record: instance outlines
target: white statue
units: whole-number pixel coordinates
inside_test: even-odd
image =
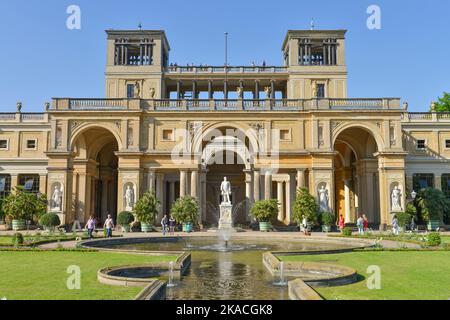
[[[52,210],[55,211],[62,211],[62,203],[63,191],[61,186],[61,188],[57,185],[54,190],[52,197]]]
[[[130,184],[129,186],[128,184],[125,195],[126,204],[126,208],[129,210],[132,210],[134,206],[134,191]]]
[[[393,212],[394,211],[400,211],[402,210],[401,203],[401,190],[397,187],[399,186],[395,186],[392,192],[391,198],[392,202],[391,203]]]
[[[324,185],[323,184],[319,190],[319,207],[321,212],[329,212],[329,195],[328,191]]]
[[[231,205],[231,198],[230,200],[231,192],[231,184],[227,179],[225,176],[224,180],[221,185],[221,193],[223,197],[223,201],[222,204],[226,204]]]

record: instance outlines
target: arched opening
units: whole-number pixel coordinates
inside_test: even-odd
[[[340,132],[334,142],[334,149],[336,153],[334,160],[335,178],[335,205],[337,216],[342,215],[345,217],[346,223],[355,223],[359,215],[365,214],[373,228],[380,224],[379,185],[378,160],[374,155],[378,150],[378,145],[373,135],[367,129],[358,127],[351,127]]]
[[[90,215],[94,216],[99,220],[104,221],[109,213],[115,218],[117,217],[117,192],[118,170],[118,159],[115,154],[118,150],[118,143],[114,135],[108,129],[97,127],[93,127],[80,132],[73,141],[72,147],[74,152],[73,169],[75,202],[74,200],[73,207],[76,220],[84,223]]]

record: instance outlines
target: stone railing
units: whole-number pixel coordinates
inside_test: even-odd
[[[450,113],[425,112],[410,112],[412,113],[407,113],[403,114],[402,119],[405,122],[450,122]]]
[[[275,66],[265,66],[267,67],[259,66],[231,66],[227,67],[221,66],[175,66],[170,66],[166,68],[165,72],[169,74],[194,74],[217,73],[287,73],[287,67]]]
[[[255,100],[233,99],[212,100],[205,99],[183,100],[159,99],[83,99],[57,98],[53,100],[52,111],[68,111],[72,110],[83,111],[117,111],[132,110],[136,111],[140,110],[157,111],[277,111],[281,112],[286,111],[332,110],[359,110],[363,111],[372,110],[403,110],[400,106],[400,99],[394,98],[368,99],[311,99],[307,100],[297,99],[275,99]]]
[[[0,122],[8,122],[27,123],[40,122],[38,123],[48,122],[48,114],[44,113],[24,113],[18,112],[16,113],[0,113]]]

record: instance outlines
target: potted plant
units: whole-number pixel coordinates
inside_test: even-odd
[[[335,222],[335,216],[332,214],[328,212],[324,212],[321,214],[322,230],[322,231],[327,233],[331,231],[331,228],[332,226]]]
[[[279,212],[279,202],[274,199],[269,200],[265,200],[257,201],[251,209],[251,213],[254,218],[259,222],[260,231],[265,232],[269,231],[271,227],[271,222],[275,220]]]
[[[3,200],[2,208],[6,216],[10,217],[12,221],[12,226],[14,231],[23,230],[25,229],[26,220],[31,220],[36,217],[39,218],[45,211],[47,205],[45,196],[43,195],[37,196],[36,194],[27,192],[21,187],[16,187],[14,191],[8,196]]]
[[[55,228],[61,225],[61,222],[58,215],[53,213],[48,213],[44,215],[39,219],[39,224],[45,228],[43,229],[50,231],[54,231]]]
[[[412,219],[411,215],[406,212],[400,212],[396,214],[398,222],[399,227],[399,231],[403,233],[404,232],[406,231],[406,226],[407,226],[411,223],[411,219]]]
[[[443,221],[444,214],[450,210],[450,202],[442,191],[435,189],[431,188],[427,188],[422,190],[417,194],[416,202],[420,210],[421,215],[423,220],[428,223],[428,230],[431,231],[437,230]]]
[[[158,213],[158,210],[160,203],[155,194],[150,192],[147,192],[138,200],[135,206],[134,212],[136,217],[140,222],[141,226],[141,232],[148,232],[152,231],[153,227],[153,223]]]
[[[302,188],[298,190],[293,210],[293,220],[303,229],[302,223],[304,218],[306,218],[308,231],[311,231],[312,227],[316,224],[318,219],[319,207],[315,198],[310,194],[308,189]]]
[[[188,233],[192,232],[194,224],[198,221],[198,217],[199,205],[198,200],[192,197],[188,196],[186,197],[180,198],[176,200],[171,209],[171,213],[177,222],[183,224],[183,231]]]
[[[122,231],[127,233],[130,232],[130,226],[135,220],[133,213],[126,211],[122,211],[118,216],[117,220],[117,224],[121,226],[122,230]]]

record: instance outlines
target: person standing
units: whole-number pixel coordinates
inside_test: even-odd
[[[174,234],[175,229],[176,221],[173,216],[172,214],[169,220],[170,234],[172,237]]]
[[[91,215],[85,227],[88,231],[88,236],[89,240],[93,239],[93,233],[95,229],[96,225],[96,219],[92,216]]]
[[[164,216],[161,222],[163,235],[164,236],[166,235],[168,223],[168,219],[167,215],[164,215]]]
[[[393,233],[394,235],[398,235],[399,233],[399,223],[396,215],[394,215],[392,222],[392,227]]]
[[[304,235],[308,236],[309,235],[308,226],[308,221],[305,215],[302,222],[302,224],[304,231]]]
[[[367,217],[364,213],[363,218],[364,222],[363,227],[364,233],[366,233],[369,227],[369,222]]]
[[[108,215],[106,220],[104,224],[104,228],[106,229],[106,237],[108,238],[112,238],[112,232],[114,228],[114,223],[112,218],[111,215]]]
[[[363,235],[364,233],[364,220],[362,216],[359,216],[358,220],[357,218],[357,224],[359,235]]]
[[[338,226],[341,233],[343,233],[343,231],[345,227],[345,220],[343,216],[344,215],[340,215],[338,223]]]

